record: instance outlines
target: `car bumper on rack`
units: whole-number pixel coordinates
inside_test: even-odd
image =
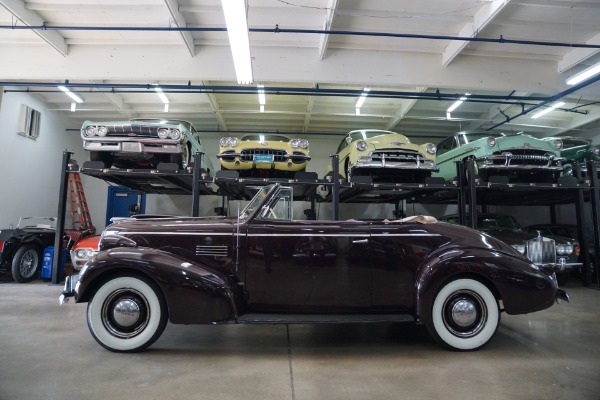
[[[68,302],[70,298],[75,296],[76,292],[76,287],[79,281],[80,275],[72,275],[66,277],[65,283],[63,291],[59,297],[59,304],[62,305]]]

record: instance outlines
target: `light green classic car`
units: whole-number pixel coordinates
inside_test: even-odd
[[[551,142],[559,138],[563,143],[563,147],[560,152],[561,157],[565,157],[566,161],[563,174],[567,176],[572,176],[574,167],[575,164],[579,164],[580,170],[585,177],[587,174],[587,161],[600,161],[600,147],[592,144],[592,140],[590,139],[568,136],[570,137],[551,137],[543,138],[542,140]]]
[[[434,175],[448,180],[453,180],[457,175],[456,162],[471,159],[475,160],[476,172],[484,182],[491,176],[507,176],[510,183],[519,182],[555,182],[562,172],[565,159],[559,155],[564,143],[559,139],[545,141],[526,134],[506,134],[498,132],[480,131],[467,132],[463,131],[445,139],[437,145],[437,155],[436,162],[440,171]]]
[[[423,182],[425,178],[431,176],[432,172],[437,171],[435,160],[436,146],[431,143],[418,145],[411,142],[405,135],[385,130],[365,129],[349,132],[342,140],[337,151],[339,158],[339,174],[351,182],[353,177],[360,176],[370,176],[374,181],[397,182]]]
[[[190,122],[178,120],[150,119],[134,119],[127,121],[95,122],[89,121],[84,122],[81,129],[81,134],[84,149],[90,151],[90,161],[103,161],[105,168],[113,166],[121,168],[153,168],[162,162],[177,164],[183,170],[191,164],[193,155],[198,152],[205,153],[199,138],[199,134]],[[214,169],[209,157],[202,155],[200,167],[210,174]]]

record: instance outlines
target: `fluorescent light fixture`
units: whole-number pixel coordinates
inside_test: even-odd
[[[356,107],[355,111],[356,115],[360,115],[361,114],[360,111],[360,107]]]
[[[446,111],[448,113],[450,113],[457,109],[467,98],[467,96],[470,96],[470,93],[465,93],[465,96],[460,97],[459,100],[455,101]]]
[[[367,97],[369,92],[370,92],[370,88],[364,88],[362,93],[357,101],[356,106],[357,109],[360,109],[362,106]],[[357,115],[359,115],[358,113]]]
[[[550,106],[543,110],[538,112],[530,117],[533,119],[536,119],[556,109],[557,108],[561,107],[566,104],[563,102],[559,102]]]
[[[600,63],[590,67],[583,71],[568,79],[566,82],[569,85],[575,85],[599,73],[600,73]]]
[[[70,111],[73,112],[77,111],[76,110],[76,106],[77,104],[76,102],[72,102],[70,107]]]
[[[246,0],[221,0],[224,13],[226,25],[237,78],[238,84],[250,84],[253,80],[250,50],[249,43],[249,37],[246,10]]]
[[[163,102],[165,104],[169,104],[169,100],[164,93],[160,87],[156,86],[155,86],[154,90],[159,96]]]
[[[166,113],[169,112],[169,103],[165,103],[164,106],[164,110],[162,110]]]
[[[451,112],[446,112],[446,119],[450,120],[451,118]]]
[[[83,103],[83,99],[78,95],[70,91],[67,87],[63,86],[58,86],[58,88],[66,94],[77,103]]]
[[[264,112],[265,108],[266,100],[264,88],[264,86],[263,84],[259,84],[257,85],[258,91],[258,96],[260,107],[260,112]]]

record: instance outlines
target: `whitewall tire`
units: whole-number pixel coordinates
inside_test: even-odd
[[[160,337],[167,323],[167,308],[161,291],[151,280],[140,276],[121,276],[110,279],[101,285],[88,303],[87,314],[87,321],[91,334],[99,344],[109,350],[119,352],[134,352],[142,350],[150,345]]]
[[[431,312],[431,316],[427,320],[426,325],[430,334],[444,345],[457,350],[474,350],[486,344],[494,336],[500,321],[500,313],[497,300],[492,292],[482,283],[472,279],[459,279],[447,283],[436,295]]]

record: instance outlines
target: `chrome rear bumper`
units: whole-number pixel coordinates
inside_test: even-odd
[[[569,296],[565,290],[559,288],[556,292],[556,301],[558,304],[559,300],[562,300],[567,302],[571,301],[570,300]]]

